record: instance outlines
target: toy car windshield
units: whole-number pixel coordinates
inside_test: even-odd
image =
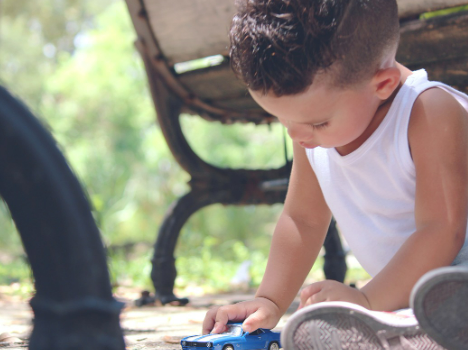
[[[227,329],[223,334],[235,336],[241,336],[243,333],[242,327],[238,325],[227,324]]]

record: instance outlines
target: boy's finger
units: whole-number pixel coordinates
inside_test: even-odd
[[[210,332],[213,334],[217,334],[225,332],[227,329],[226,324],[228,323],[220,322],[216,322],[214,326],[212,331]]]
[[[307,300],[306,305],[310,305],[318,303],[327,301],[326,297],[322,294],[324,293],[319,292],[319,293],[314,294],[308,299]]]
[[[216,315],[219,308],[220,307],[217,307],[210,309],[207,313],[203,322],[202,330],[202,334],[208,334],[212,331],[215,324]]]
[[[268,328],[268,318],[266,314],[265,314],[261,308],[254,313],[252,314],[244,321],[242,326],[243,330],[250,333],[258,329],[259,328]]]
[[[321,291],[321,287],[319,283],[315,283],[306,287],[301,291],[300,296],[300,302],[299,309],[305,306],[310,304],[309,300],[313,295],[318,293]]]
[[[220,333],[226,331],[226,326],[229,321],[240,321],[244,320],[246,316],[246,312],[244,307],[243,307],[238,304],[234,304],[236,305],[231,305],[223,306],[217,309],[214,326],[211,333]]]

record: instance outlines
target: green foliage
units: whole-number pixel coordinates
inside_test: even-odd
[[[179,275],[176,280],[176,286],[179,288],[186,288],[192,286],[203,286],[206,292],[211,292],[229,289],[230,283],[240,265],[240,263],[247,260],[251,262],[252,266],[249,270],[251,279],[251,286],[258,286],[265,270],[267,256],[261,250],[249,250],[241,241],[225,242],[231,244],[231,248],[229,252],[233,257],[225,258],[216,252],[219,243],[215,237],[205,237],[203,244],[197,251],[199,255],[187,255],[178,257],[178,269]]]
[[[137,246],[137,248],[129,254],[122,251],[117,251],[108,253],[108,264],[110,273],[111,283],[114,285],[124,285],[138,287],[148,290],[153,289],[150,278],[151,268],[150,258],[151,258],[151,249],[143,249],[148,247],[147,245]]]
[[[2,20],[9,19],[19,19],[25,23],[30,32],[37,36],[41,37],[41,41],[47,44],[52,44],[56,50],[72,52],[74,49],[74,41],[78,33],[92,27],[94,23],[93,19],[96,14],[101,12],[110,4],[115,2],[115,0],[43,0],[39,1],[19,0],[13,1],[2,1]],[[50,46],[48,56],[53,56]],[[20,36],[24,39],[28,36]],[[5,25],[2,29],[9,27]],[[25,44],[24,48],[29,48]],[[7,34],[2,36],[6,38]]]
[[[468,11],[468,5],[464,5],[462,6],[454,7],[452,8],[435,11],[425,13],[420,16],[421,19],[428,19],[432,18],[451,14],[463,11]]]
[[[39,115],[41,111],[41,102],[48,77],[53,74],[56,67],[58,58],[65,53],[72,53],[75,48],[74,43],[78,33],[94,26],[93,17],[116,0],[44,0],[40,1],[17,0],[13,1],[1,1],[0,6],[1,11],[0,30],[1,49],[0,54],[0,81],[17,94]]]
[[[48,81],[47,88],[48,93],[44,98],[44,110],[49,124],[80,178],[86,186],[95,209],[95,216],[107,243],[119,244],[129,239],[152,240],[154,235],[153,228],[155,218],[162,216],[169,200],[173,200],[179,192],[176,188],[188,178],[172,160],[159,128],[154,124],[154,111],[146,86],[146,78],[141,61],[131,44],[134,38],[133,30],[123,2],[111,6],[96,20],[96,28],[81,35],[85,44],[72,55],[63,56],[55,73]],[[155,188],[151,193],[147,188]]]
[[[254,169],[260,169],[277,168],[285,165],[283,126],[279,123],[268,125],[240,124],[224,125],[213,122],[208,122],[197,117],[185,116],[182,120],[182,126],[188,141],[190,145],[200,157],[206,161],[222,167]],[[292,150],[292,145],[288,136],[287,141],[289,150]],[[205,136],[210,134],[210,138]]]
[[[3,258],[0,264],[0,285],[5,285],[13,283],[22,282],[26,282],[25,285],[31,284],[31,271],[28,264],[22,257],[18,257],[14,259],[9,256]]]
[[[19,256],[22,252],[20,244],[20,237],[14,233],[16,229],[13,221],[10,216],[8,208],[4,202],[0,199],[0,255],[2,246],[4,249],[9,246],[8,255],[13,256]],[[2,261],[0,259],[0,265],[2,265]]]

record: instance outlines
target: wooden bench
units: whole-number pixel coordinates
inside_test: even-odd
[[[196,155],[187,143],[180,127],[179,116],[182,112],[197,115],[208,120],[228,124],[236,122],[262,124],[274,122],[274,118],[261,109],[250,97],[242,83],[236,79],[229,66],[228,49],[228,32],[235,9],[233,0],[126,0],[137,35],[136,45],[144,61],[159,123],[172,153],[180,164],[191,176],[191,191],[176,202],[170,209],[159,231],[153,261],[152,279],[159,299],[164,303],[177,300],[184,304],[187,300],[176,298],[172,291],[176,274],[174,252],[180,230],[191,214],[202,207],[216,203],[239,205],[252,204],[271,204],[284,201],[291,164],[287,162],[282,168],[266,170],[242,170],[222,169],[205,162]],[[426,68],[432,80],[440,80],[467,92],[468,82],[468,12],[459,12],[429,19],[419,19],[421,13],[468,4],[468,0],[399,0],[399,11],[401,22],[401,42],[397,59],[411,69]],[[343,281],[346,269],[343,250],[336,230],[332,224],[325,246],[326,252],[326,277]],[[198,69],[184,71],[200,63],[202,58],[211,63]]]

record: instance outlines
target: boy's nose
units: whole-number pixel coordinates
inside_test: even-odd
[[[297,142],[306,142],[311,140],[314,134],[310,131],[312,130],[307,130],[307,126],[301,125],[296,125],[294,126],[290,125],[287,129],[288,133],[292,140],[296,141]]]

